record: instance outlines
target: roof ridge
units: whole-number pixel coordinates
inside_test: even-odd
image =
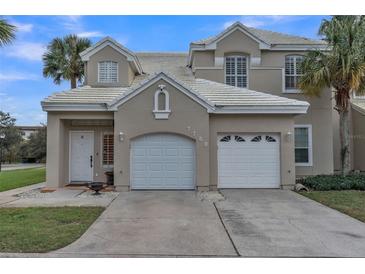
[[[274,34],[278,34],[283,36],[297,38],[304,39],[310,41],[320,42],[324,40],[316,39],[314,39],[303,36],[290,34],[282,32],[276,31],[265,29],[250,27],[247,28],[250,30],[259,31],[268,32]]]

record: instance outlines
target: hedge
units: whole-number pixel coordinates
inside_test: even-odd
[[[343,176],[339,175],[323,175],[311,176],[300,179],[299,182],[309,188],[313,190],[323,191],[334,190],[365,190],[365,175],[360,174]]]

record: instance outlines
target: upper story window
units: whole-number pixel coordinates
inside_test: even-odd
[[[243,88],[247,88],[247,76],[248,66],[247,57],[245,56],[228,56],[226,57],[225,58],[225,82],[226,84],[234,86]]]
[[[118,81],[118,64],[117,62],[109,61],[103,61],[98,63],[98,82],[101,83],[117,83]]]
[[[301,64],[303,60],[303,56],[297,55],[294,55],[290,56],[286,56],[285,61],[285,89],[288,90],[298,90],[298,84],[300,79],[303,74],[301,68]]]

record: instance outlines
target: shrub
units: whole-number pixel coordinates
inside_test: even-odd
[[[300,183],[313,190],[325,191],[332,190],[365,190],[365,175],[359,174],[355,174],[351,175],[344,176],[338,175],[323,175],[311,176],[304,178],[300,179]]]

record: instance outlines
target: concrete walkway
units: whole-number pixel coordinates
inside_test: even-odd
[[[86,191],[83,189],[76,189],[60,188],[53,192],[45,193],[41,193],[40,190],[45,186],[45,182],[24,187],[2,192],[0,192],[0,207],[45,207],[80,206],[97,206],[106,207],[120,194],[115,192],[104,192],[98,196],[91,195],[92,191]]]
[[[40,184],[35,184],[23,187],[10,190],[6,191],[0,192],[0,207],[3,206],[5,206],[11,202],[18,200],[20,197],[15,196],[25,192],[31,191],[35,189],[39,189],[45,186],[45,183],[38,183]]]
[[[29,163],[20,163],[18,164],[2,164],[2,171],[6,171],[22,169],[37,168],[45,167],[45,164]]]
[[[241,256],[256,257],[365,257],[365,223],[359,221],[339,212],[291,191],[277,190],[263,190],[247,189],[245,190],[222,190],[226,200],[216,203],[219,212],[236,248]]]

